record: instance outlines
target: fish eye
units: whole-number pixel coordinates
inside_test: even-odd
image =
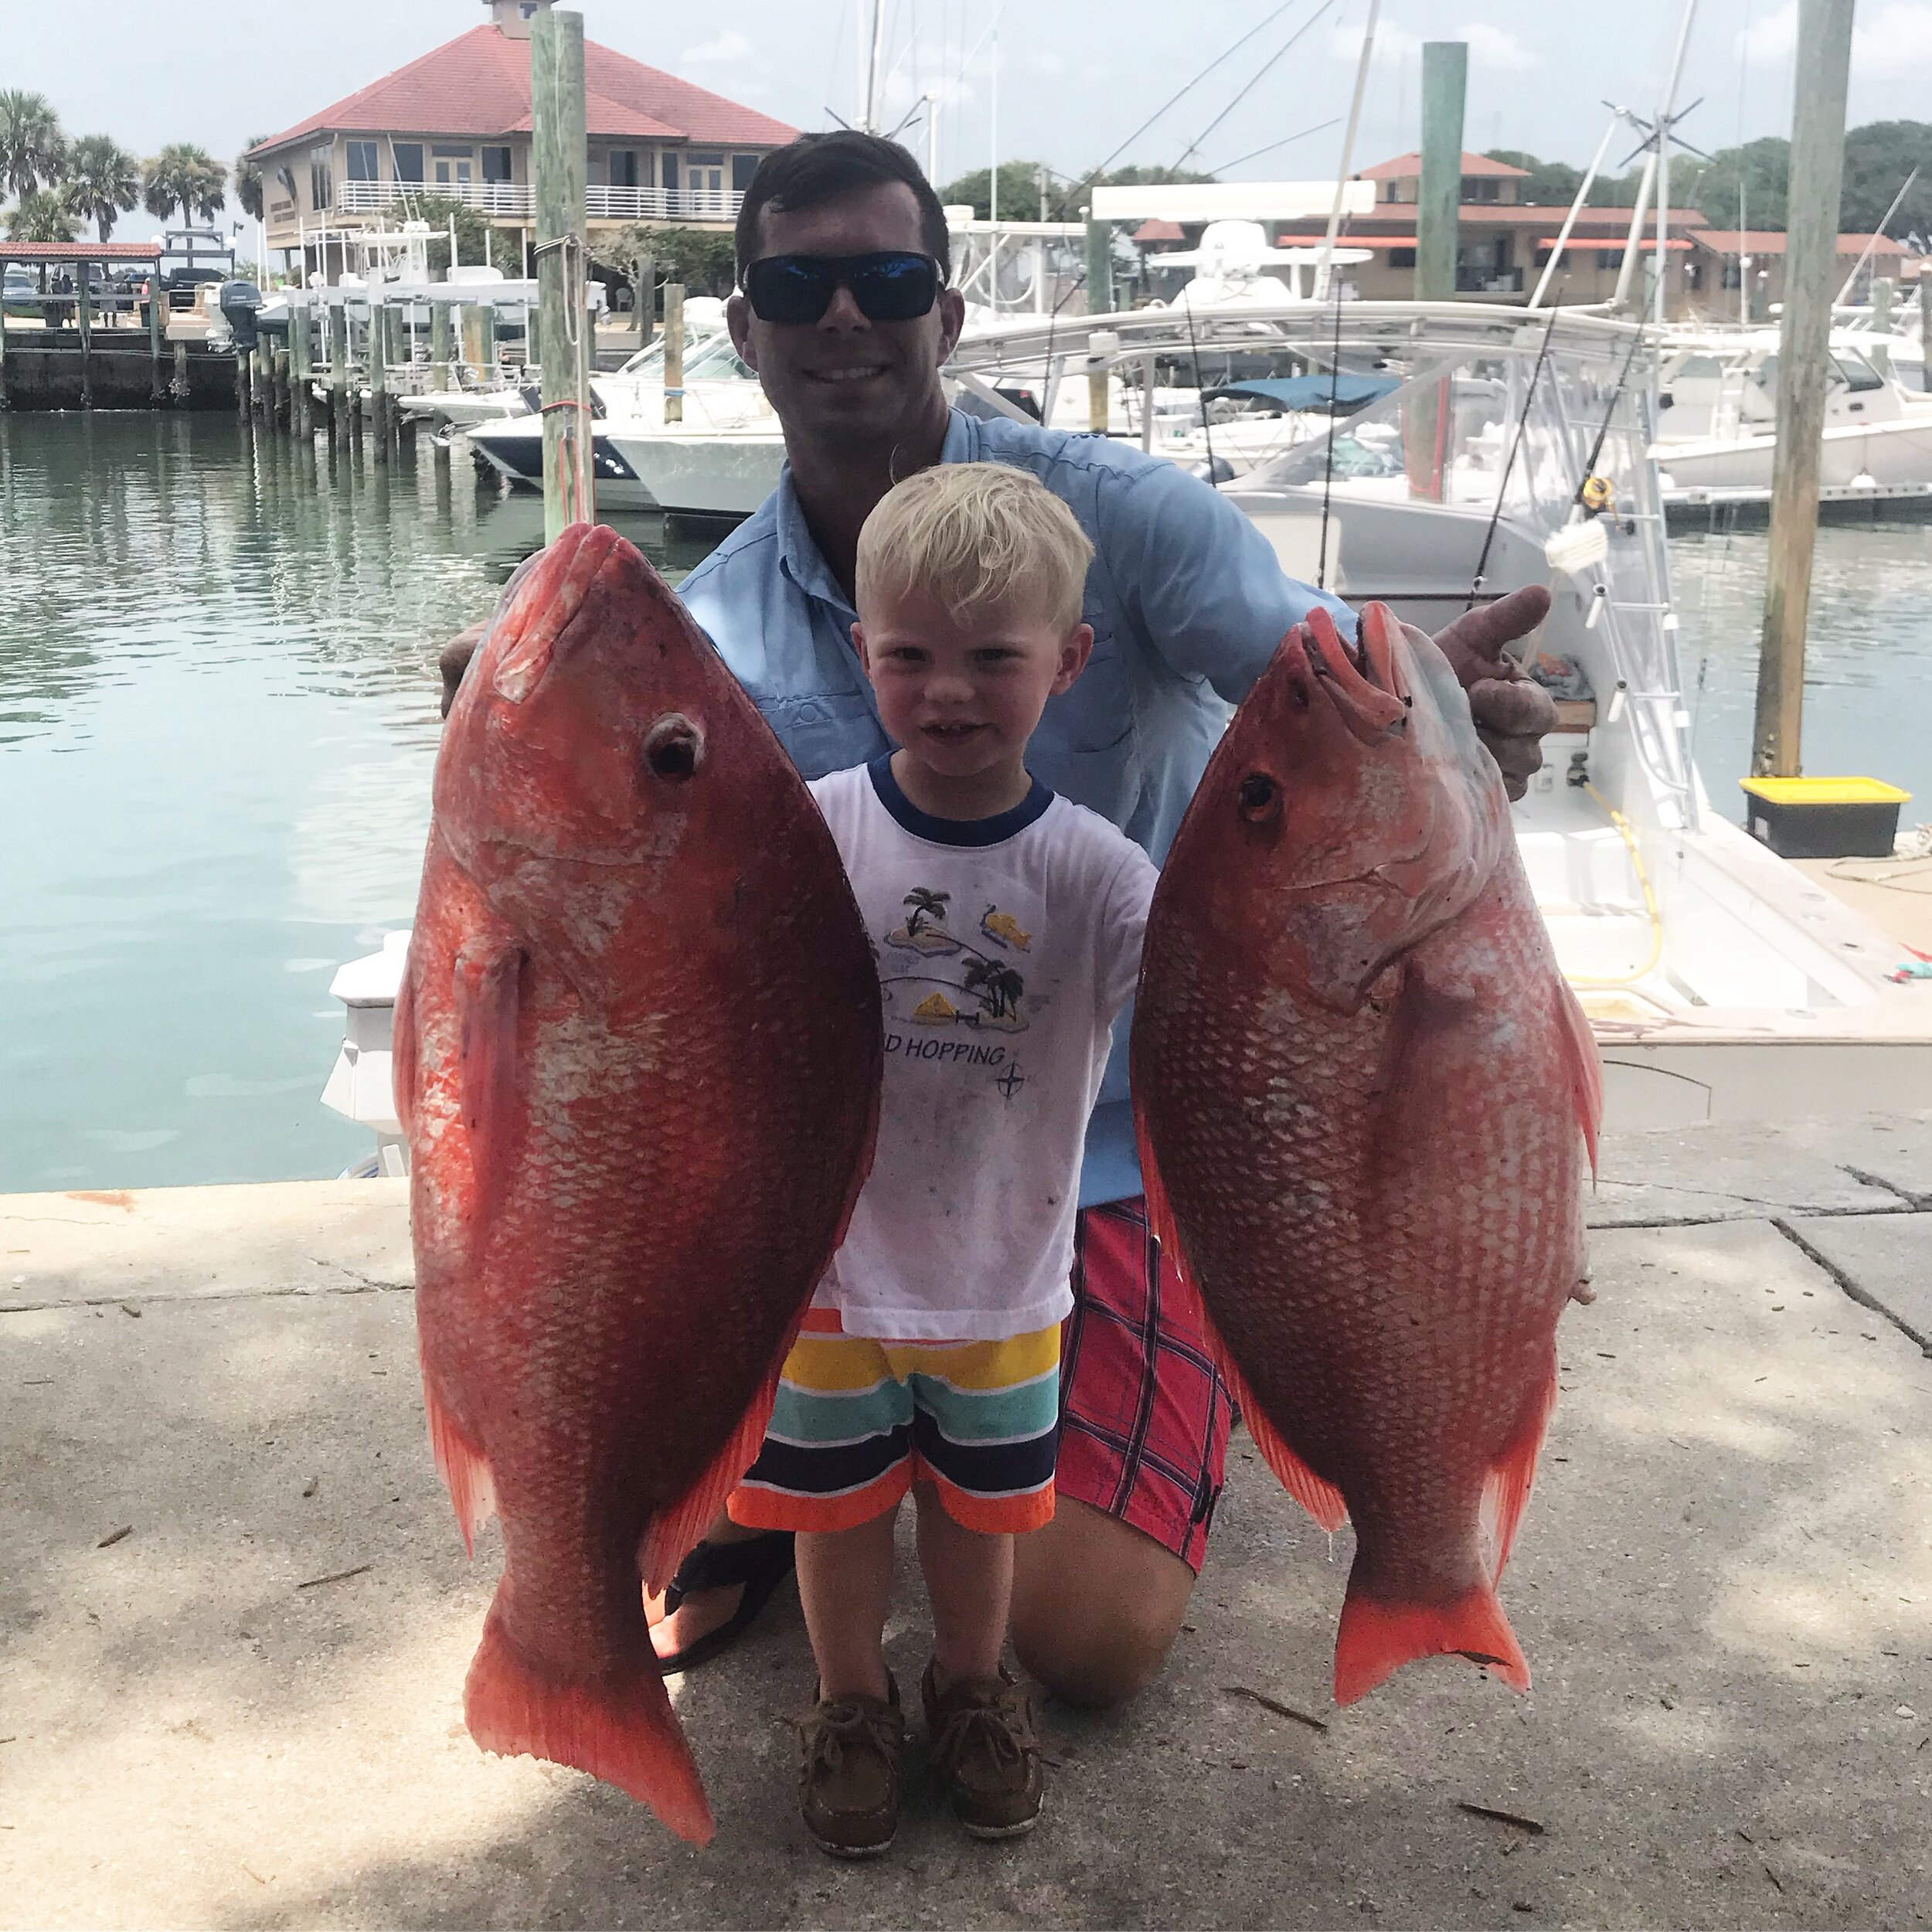
[[[669,713],[652,724],[644,740],[643,753],[645,765],[656,776],[675,782],[691,778],[702,766],[704,753],[704,736],[696,723],[682,713]]]
[[[1278,815],[1281,801],[1280,787],[1270,776],[1259,772],[1249,774],[1241,781],[1237,795],[1240,815],[1250,823],[1263,823]]]

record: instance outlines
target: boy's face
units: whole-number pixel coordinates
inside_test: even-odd
[[[875,690],[882,721],[897,743],[948,779],[968,779],[1021,759],[1049,698],[1066,690],[1084,668],[1094,642],[1090,627],[1078,622],[1070,630],[1019,605],[992,604],[957,611],[923,591],[910,590],[894,597],[870,598],[853,631],[854,642]]]

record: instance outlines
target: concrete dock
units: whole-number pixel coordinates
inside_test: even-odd
[[[1932,1114],[1769,1131],[1714,1131],[1613,1141],[1593,1208],[1595,1303],[1564,1318],[1563,1395],[1505,1595],[1537,1680],[1520,1699],[1458,1660],[1414,1667],[1346,1713],[1332,1706],[1327,1673],[1349,1549],[1315,1529],[1240,1438],[1190,1622],[1162,1679],[1128,1709],[1094,1716],[1049,1702],[1049,1811],[1029,1841],[985,1847],[961,1838],[918,1780],[895,1853],[871,1867],[836,1866],[800,1834],[787,1721],[811,1689],[801,1624],[789,1591],[739,1652],[673,1687],[720,1820],[714,1846],[693,1852],[624,1796],[570,1771],[481,1754],[461,1726],[460,1689],[497,1568],[494,1531],[470,1565],[423,1440],[401,1184],[383,1182],[0,1198],[0,1926],[804,1925],[1890,1927],[1923,1922],[1932,1778]],[[897,1617],[891,1652],[902,1685],[916,1682],[926,1652],[913,1611]]]

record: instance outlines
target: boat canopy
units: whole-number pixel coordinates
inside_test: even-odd
[[[1401,386],[1402,378],[1345,373],[1313,374],[1291,378],[1256,379],[1224,385],[1208,391],[1208,400],[1230,398],[1267,400],[1291,410],[1357,408],[1379,400]]]

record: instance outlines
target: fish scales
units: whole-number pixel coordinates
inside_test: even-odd
[[[410,1138],[420,1348],[433,1441],[468,1537],[493,1509],[502,1519],[506,1563],[466,1691],[466,1716],[479,1743],[586,1768],[649,1802],[685,1837],[709,1838],[709,1808],[658,1674],[643,1607],[640,1570],[662,1583],[757,1451],[778,1363],[839,1235],[869,1160],[883,1050],[876,971],[834,845],[804,787],[752,704],[642,557],[611,532],[578,526],[528,567],[506,593],[452,711],[437,768],[434,820],[396,1029],[398,1101]]]
[[[1410,1657],[1463,1649],[1525,1685],[1528,1670],[1494,1595],[1554,1393],[1556,1322],[1580,1273],[1582,1162],[1601,1097],[1594,1046],[1556,966],[1509,829],[1506,801],[1445,662],[1371,606],[1359,666],[1336,638],[1292,634],[1223,740],[1171,853],[1150,917],[1133,1042],[1134,1084],[1156,1225],[1179,1250],[1257,1436],[1292,1488],[1332,1527],[1347,1511],[1358,1539],[1337,1659],[1337,1695],[1347,1701]]]

